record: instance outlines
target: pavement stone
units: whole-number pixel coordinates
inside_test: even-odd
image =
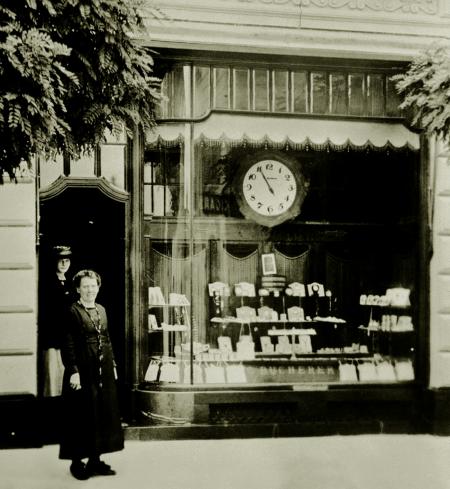
[[[69,474],[69,461],[58,460],[58,445],[48,445],[38,448],[0,450],[0,489],[70,489],[74,488],[99,489],[329,489],[450,489],[450,437],[440,437],[429,435],[360,435],[346,436],[291,438],[147,441],[127,440],[123,451],[103,456],[117,471],[117,475],[110,477],[94,477],[86,481],[77,481]]]

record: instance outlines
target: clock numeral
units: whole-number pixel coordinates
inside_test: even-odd
[[[285,199],[287,203],[288,201],[289,203],[290,197],[288,194]]]
[[[270,215],[273,211],[273,207],[272,206],[268,206],[267,209],[267,211]]]
[[[261,172],[262,172],[262,167],[260,166],[259,165],[256,169],[256,171]]]
[[[261,208],[263,204],[260,202],[257,203],[257,208],[260,209]]]
[[[287,174],[285,174],[284,177],[286,181],[290,181],[291,179],[291,175]]]
[[[252,189],[252,185],[250,184],[246,184],[246,188],[247,190],[251,190]]]
[[[273,164],[271,163],[267,163],[265,168],[267,169],[265,170],[269,170],[272,171],[273,169]]]
[[[284,208],[284,204],[282,203],[280,203],[278,207],[279,207],[279,210],[283,210]]]
[[[294,189],[294,186],[293,185],[289,185],[288,189],[291,193]]]
[[[248,178],[250,180],[255,180],[256,178],[256,174],[253,173],[249,175]]]

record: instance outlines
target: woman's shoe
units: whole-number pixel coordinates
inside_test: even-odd
[[[90,476],[91,475],[98,475],[109,476],[116,475],[116,471],[113,470],[110,465],[106,464],[105,462],[101,461],[91,462],[89,460],[86,466],[86,469]]]
[[[85,464],[81,461],[73,461],[70,467],[70,471],[72,475],[72,476],[78,480],[87,480],[90,476],[90,475]]]

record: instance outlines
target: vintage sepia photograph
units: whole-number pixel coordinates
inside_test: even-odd
[[[450,489],[450,0],[66,0],[0,0],[0,489],[130,488],[135,489]]]

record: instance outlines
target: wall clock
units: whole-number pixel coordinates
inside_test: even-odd
[[[298,215],[307,192],[307,184],[301,170],[301,165],[296,159],[279,152],[263,152],[247,156],[241,163],[235,176],[233,184],[236,197],[241,213],[247,218],[267,227],[272,227],[293,218]]]

